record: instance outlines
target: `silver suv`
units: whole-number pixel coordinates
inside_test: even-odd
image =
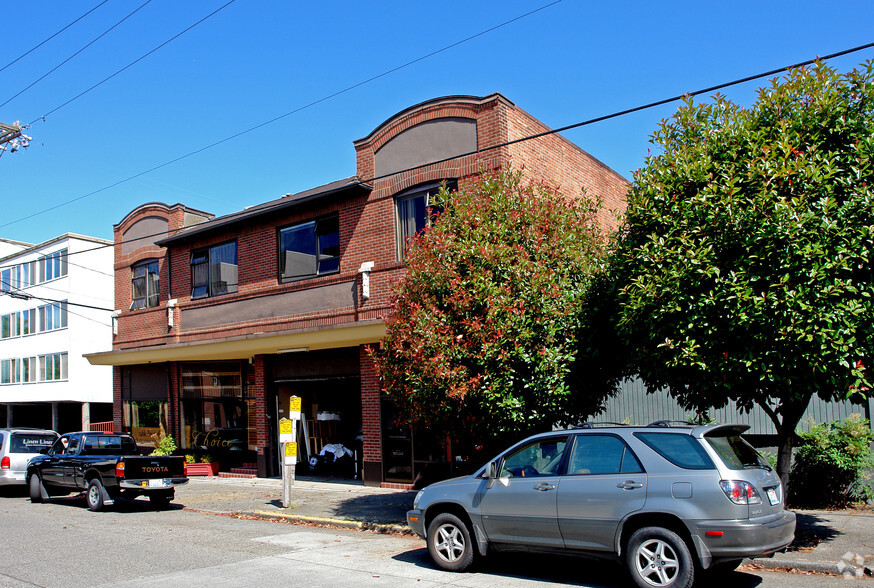
[[[22,428],[0,428],[0,485],[24,484],[27,463],[33,457],[40,454],[41,450],[50,448],[58,437],[57,433],[50,430]]]
[[[744,558],[768,556],[787,547],[794,537],[795,513],[785,510],[781,482],[764,459],[740,436],[748,427],[744,425],[693,426],[662,421],[645,427],[584,425],[578,428],[535,435],[512,446],[473,475],[435,483],[419,491],[406,518],[411,529],[426,540],[432,559],[444,570],[463,571],[490,549],[545,550],[603,555],[623,560],[635,582],[642,587],[690,587],[700,572],[731,572]]]

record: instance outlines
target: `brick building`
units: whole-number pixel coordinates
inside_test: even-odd
[[[220,217],[183,206],[152,203],[139,206],[114,227],[116,319],[112,351],[87,355],[92,364],[114,365],[114,426],[130,431],[145,445],[156,431],[168,430],[186,452],[209,451],[218,457],[223,472],[246,466],[264,477],[278,474],[277,421],[285,415],[291,395],[302,397],[307,458],[340,444],[353,454],[340,474],[360,476],[367,485],[409,484],[428,463],[453,460],[436,439],[415,439],[383,425],[390,411],[364,347],[384,335],[383,318],[389,306],[391,284],[403,276],[403,243],[423,226],[428,199],[443,181],[461,186],[482,170],[514,166],[531,179],[546,180],[571,195],[584,189],[603,198],[606,209],[621,210],[627,183],[622,177],[561,136],[552,134],[502,147],[492,147],[550,130],[498,93],[484,97],[452,96],[427,101],[396,114],[357,142],[357,175]]]

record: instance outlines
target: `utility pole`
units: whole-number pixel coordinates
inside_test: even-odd
[[[0,123],[0,156],[8,150],[13,153],[22,148],[26,148],[29,144],[32,138],[22,133],[23,128],[18,121],[11,124]]]

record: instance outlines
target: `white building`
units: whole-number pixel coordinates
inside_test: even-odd
[[[112,368],[103,366],[93,366],[83,357],[84,353],[112,347],[112,314],[114,290],[112,241],[66,233],[54,239],[35,245],[0,239],[0,384],[0,426],[24,426],[50,428],[60,432],[87,429],[92,422],[112,421]]]

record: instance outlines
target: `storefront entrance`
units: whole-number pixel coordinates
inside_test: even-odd
[[[356,377],[336,377],[320,379],[303,379],[276,382],[278,419],[287,418],[290,399],[294,395],[301,398],[301,418],[298,424],[298,458],[297,475],[321,475],[351,479],[360,479],[362,416],[360,394],[360,379]]]

